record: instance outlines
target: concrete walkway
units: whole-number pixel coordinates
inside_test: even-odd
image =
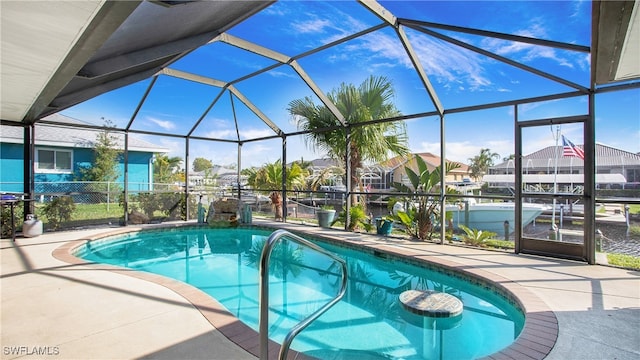
[[[210,317],[192,305],[189,294],[179,294],[162,284],[127,275],[94,265],[72,264],[56,259],[51,253],[70,241],[90,238],[109,229],[45,233],[37,238],[18,238],[14,244],[8,239],[1,239],[1,333],[2,359],[132,359],[139,358],[174,359],[256,359],[253,355],[231,341],[210,324]],[[367,242],[403,253],[409,252],[426,258],[453,263],[467,269],[484,271],[507,279],[525,288],[539,298],[555,313],[559,328],[557,340],[547,359],[640,359],[640,272],[560,260],[385,238],[278,223],[277,226],[298,229]]]

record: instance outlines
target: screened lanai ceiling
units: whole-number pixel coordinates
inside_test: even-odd
[[[325,95],[344,82],[358,84],[369,75],[385,75],[395,84],[397,108],[408,118],[425,117],[522,99],[537,99],[553,94],[587,94],[593,78],[599,86],[639,78],[639,2],[587,2],[591,18],[570,22],[571,9],[567,9],[566,17],[544,12],[564,6],[569,2],[541,2],[535,14],[521,14],[516,6],[506,9],[501,2],[486,2],[473,13],[461,13],[460,7],[479,2],[330,1],[272,1],[97,1],[93,2],[57,1],[2,1],[2,123],[30,124],[59,111],[86,104],[101,105],[118,128],[145,133],[227,141],[244,141],[277,137],[298,131],[286,113],[289,100],[305,98],[328,107],[340,121],[345,119]],[[552,37],[545,31],[544,22],[563,22],[567,30]],[[515,17],[541,20],[516,29],[506,25]],[[499,78],[489,81],[487,71]],[[456,96],[461,92],[474,94],[466,97]]]

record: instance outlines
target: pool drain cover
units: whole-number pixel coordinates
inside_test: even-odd
[[[432,317],[440,318],[453,317],[461,314],[463,310],[463,305],[461,301],[454,296],[449,294],[431,290],[420,291],[418,290],[408,290],[400,294],[399,299],[405,309],[416,314]]]

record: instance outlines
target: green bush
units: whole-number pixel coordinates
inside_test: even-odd
[[[54,230],[60,229],[61,223],[71,221],[73,213],[76,209],[76,206],[72,197],[68,196],[62,196],[60,197],[56,197],[46,204],[43,208],[42,212],[46,216],[48,225]]]
[[[11,224],[11,209],[7,206],[3,206],[1,209],[1,234],[3,238],[10,238],[12,233]],[[14,214],[15,218],[14,218],[16,229],[21,228],[23,220],[23,206],[19,206],[15,205]]]
[[[459,227],[461,229],[466,233],[463,237],[464,242],[470,245],[477,246],[485,246],[486,241],[498,235],[494,232],[478,230],[479,229],[471,229],[464,225],[460,224]]]
[[[356,205],[351,207],[349,213],[350,217],[350,221],[349,225],[348,230],[352,231],[360,229],[363,229],[368,232],[372,230],[373,225],[369,223],[369,219],[364,209],[363,205]],[[332,222],[331,226],[338,222],[346,223],[346,212],[344,208]]]
[[[160,212],[165,217],[169,220],[186,220],[186,203],[184,193],[140,193],[130,197],[131,210],[138,209],[150,218],[154,218],[156,212]],[[189,199],[190,212],[189,213],[189,218],[195,218],[197,214],[197,204],[195,198],[192,195]],[[122,199],[119,204],[123,206]]]

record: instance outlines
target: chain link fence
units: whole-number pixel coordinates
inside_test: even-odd
[[[74,229],[108,225],[121,226],[124,222],[124,182],[100,182],[70,181],[68,182],[34,182],[33,201],[24,204],[34,207],[30,210],[21,205],[16,207],[16,228],[20,231],[25,213],[32,213],[44,223],[45,230],[55,230]],[[190,194],[185,200],[184,187],[174,184],[129,183],[128,209],[129,215],[134,211],[146,213],[149,222],[159,222],[173,220],[183,220],[194,219],[196,215],[196,195]],[[2,232],[4,237],[10,229],[9,212],[3,208],[2,215]],[[3,188],[20,188],[23,183],[2,183]],[[72,205],[63,207],[61,199],[65,199],[64,203]],[[187,213],[187,202],[189,206],[189,213]],[[23,194],[15,194],[19,197]]]
[[[36,217],[42,220],[45,226],[45,231],[52,230],[48,216],[55,216],[55,212],[47,213],[46,209],[56,198],[70,197],[74,206],[69,220],[59,221],[60,229],[69,229],[108,225],[119,226],[124,223],[124,184],[120,182],[35,182],[34,202],[27,203],[34,207]],[[147,222],[159,222],[177,220],[196,220],[199,207],[207,209],[212,202],[221,198],[236,198],[239,192],[231,186],[222,187],[204,186],[190,188],[186,199],[184,186],[176,184],[129,183],[128,215],[134,212],[144,213]],[[610,205],[605,213],[598,213],[596,220],[598,229],[603,233],[599,251],[627,254],[638,256],[638,233],[638,216],[622,210],[626,204]],[[287,192],[286,207],[287,217],[294,219],[314,219],[320,206],[332,205],[337,212],[341,211],[345,203],[345,193],[340,191],[318,192]],[[267,192],[243,190],[240,197],[241,204],[249,206],[257,216],[274,217],[275,213]],[[370,217],[383,216],[389,212],[385,203],[381,201],[381,196],[364,195]],[[7,236],[10,232],[10,212],[3,206],[2,213],[2,236]],[[15,208],[16,220],[16,228],[20,231],[25,214],[23,205]],[[9,186],[17,189],[23,183],[15,184],[2,183],[2,187]]]

